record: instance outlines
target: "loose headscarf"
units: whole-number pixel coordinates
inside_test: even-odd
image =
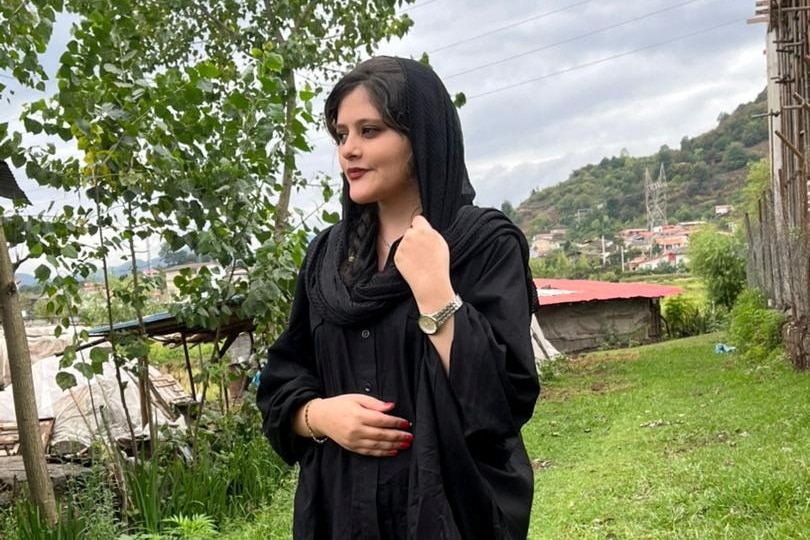
[[[422,214],[433,227],[443,235],[449,246],[451,269],[462,264],[486,243],[501,235],[513,235],[521,245],[524,261],[528,262],[528,246],[524,235],[500,211],[472,206],[475,192],[469,180],[464,158],[463,139],[458,115],[450,97],[442,82],[431,68],[417,61],[399,58],[388,58],[388,64],[396,61],[404,79],[404,111],[394,111],[396,120],[404,126],[412,148],[414,172],[419,186]],[[347,284],[342,270],[349,256],[349,240],[356,227],[362,226],[362,215],[369,209],[350,200],[347,179],[343,176],[343,220],[314,239],[303,269],[310,303],[325,319],[338,324],[357,324],[379,316],[390,304],[410,294],[410,288],[392,263],[377,273],[376,236],[376,219],[371,222],[361,248],[351,254],[360,269],[359,278]],[[527,266],[527,297],[532,313],[538,306],[536,290]],[[361,64],[347,76],[365,74],[371,76],[379,60],[373,59]],[[395,242],[392,252],[399,246]]]

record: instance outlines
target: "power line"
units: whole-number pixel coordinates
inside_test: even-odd
[[[458,41],[448,44],[428,52],[428,54],[432,54],[484,37],[536,20],[582,5],[590,2],[594,0],[585,0],[551,11],[537,15],[503,26],[493,30],[489,31]]]
[[[576,36],[524,52],[482,65],[444,77],[445,80],[464,75],[490,67],[515,59],[575,41],[588,37],[635,22],[636,22],[655,15],[676,9],[685,5],[699,1],[701,0],[687,0],[682,2],[636,17]]]
[[[466,97],[469,102],[469,100],[501,92],[553,77],[581,69],[593,66],[621,58],[638,52],[645,51],[673,43],[677,41],[695,36],[745,21],[745,18],[726,22],[679,36],[624,52],[568,68],[563,69],[537,77],[477,94]]]
[[[403,13],[410,10],[416,9],[435,2],[439,0],[426,0],[426,1],[418,3],[418,4],[411,5],[400,10],[399,13]]]

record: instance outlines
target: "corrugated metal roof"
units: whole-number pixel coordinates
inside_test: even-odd
[[[541,306],[548,305],[616,299],[643,298],[658,298],[678,294],[684,291],[681,287],[659,285],[643,283],[623,283],[581,280],[554,279],[538,278],[533,280],[537,288]]]

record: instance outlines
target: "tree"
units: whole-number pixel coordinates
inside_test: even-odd
[[[501,203],[501,210],[509,219],[514,219],[516,215],[516,212],[511,202],[506,200]]]
[[[739,237],[721,232],[715,227],[709,226],[704,228],[690,236],[688,251],[691,270],[697,275],[702,278],[705,283],[709,300],[728,309],[732,307],[739,293],[744,289],[746,281],[746,270],[745,247]]]
[[[2,297],[0,308],[9,356],[9,362],[13,387],[13,395],[24,466],[32,499],[42,513],[49,525],[56,524],[57,514],[53,486],[48,472],[40,436],[38,412],[35,396],[27,340],[19,304],[19,296],[14,275],[14,267],[10,257],[4,228],[7,220],[0,221],[0,284]],[[41,0],[26,2],[15,0],[7,0],[0,5],[0,20],[4,29],[0,36],[0,70],[9,71],[20,84],[42,90],[44,85],[45,74],[37,56],[44,52],[51,35],[56,10],[60,8],[60,3]],[[8,138],[8,123],[3,121],[0,125],[0,163],[10,157],[15,165],[19,165],[19,153],[12,150],[22,142],[18,133]],[[6,86],[0,82],[0,100],[5,98]]]
[[[309,231],[302,214],[298,228],[289,229],[289,193],[301,179],[295,175],[295,153],[309,151],[306,129],[319,121],[310,104],[321,89],[320,82],[301,82],[314,75],[329,77],[374,48],[381,39],[406,32],[412,22],[395,10],[410,0],[352,0],[344,2],[289,1],[197,2],[69,0],[64,7],[74,15],[72,38],[61,55],[55,96],[30,103],[22,117],[26,130],[46,143],[25,150],[20,133],[7,136],[7,125],[0,125],[0,159],[8,158],[41,185],[79,194],[82,202],[48,218],[11,216],[8,226],[12,243],[27,245],[31,257],[48,257],[36,272],[62,330],[67,327],[84,299],[79,282],[101,269],[105,278],[106,323],[113,325],[115,295],[133,308],[141,333],[129,342],[112,335],[113,357],[119,372],[132,360],[137,360],[140,392],[146,396],[149,361],[143,320],[149,292],[135,265],[136,242],[157,236],[174,251],[186,249],[210,258],[226,269],[224,275],[185,273],[178,281],[185,302],[171,307],[174,314],[191,324],[216,330],[235,314],[256,319],[262,332],[274,333],[286,318],[296,272],[301,263]],[[35,81],[41,70],[23,50],[43,51],[47,38],[36,31],[26,42],[9,45],[0,61],[17,58],[20,76]],[[59,5],[41,1],[4,3],[1,13],[23,30],[14,35],[31,35],[34,23],[14,19],[20,12],[45,6],[40,18],[43,30],[49,30]],[[111,286],[108,261],[113,251],[124,252],[131,262],[130,290],[124,295]],[[153,428],[148,399],[141,399],[140,422]],[[56,154],[56,138],[73,145],[75,152],[67,158]],[[234,279],[236,268],[250,268],[249,280]],[[332,196],[332,186],[323,183],[324,198]],[[76,362],[91,376],[94,368]],[[218,361],[219,350],[215,347],[211,360]]]
[[[161,260],[168,266],[174,266],[191,263],[200,262],[205,262],[210,259],[210,257],[202,256],[194,253],[186,247],[174,251],[167,242],[162,243],[158,254]]]
[[[749,215],[750,219],[759,221],[759,203],[770,182],[770,162],[766,157],[750,164],[746,180],[746,184],[743,189],[744,207],[745,213]]]

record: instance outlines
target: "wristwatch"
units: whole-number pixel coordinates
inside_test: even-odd
[[[418,325],[421,331],[428,335],[436,334],[442,325],[461,307],[463,303],[459,295],[457,293],[454,298],[443,308],[435,312],[428,314],[420,314],[418,321]]]

